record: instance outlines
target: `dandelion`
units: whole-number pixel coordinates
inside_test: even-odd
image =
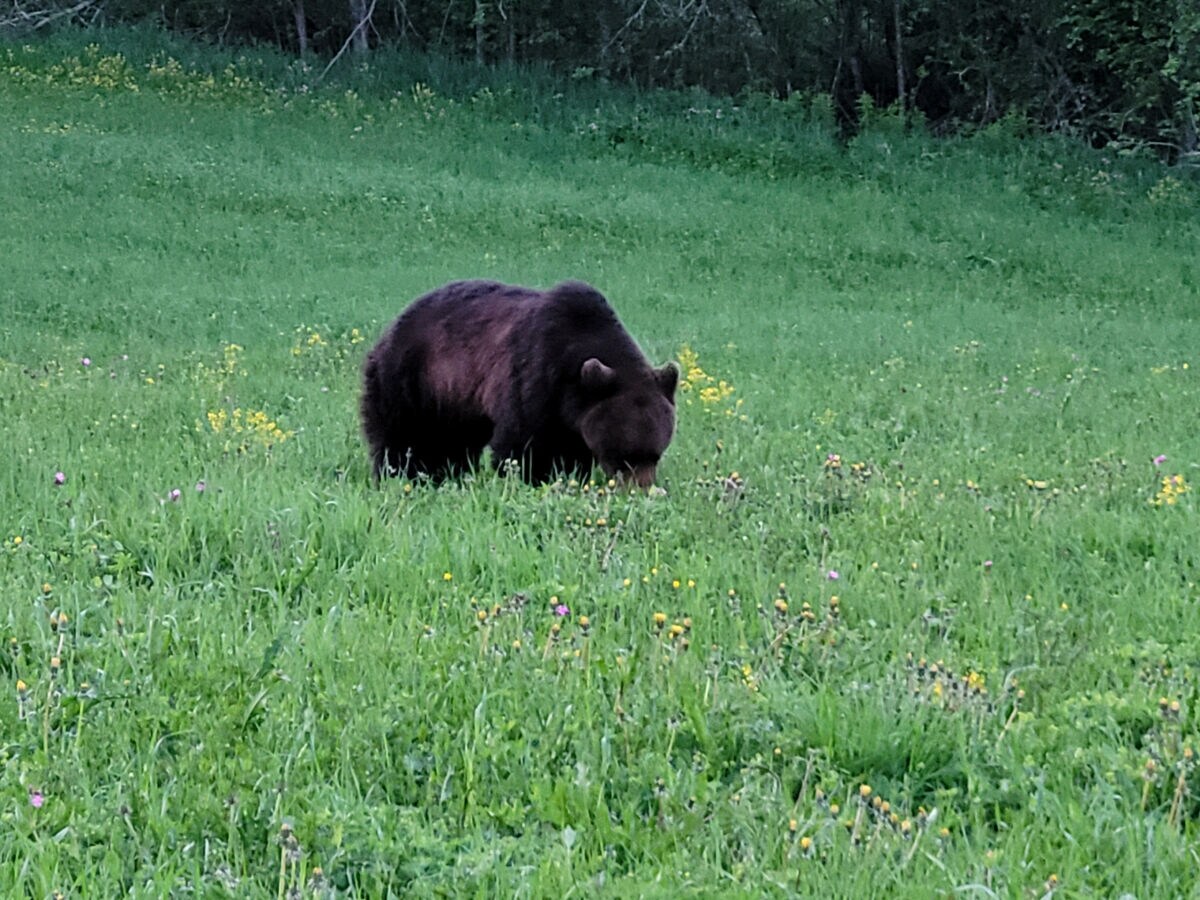
[[[56,471],[54,475],[54,484],[60,486],[64,484],[66,480],[65,472],[60,471]]]
[[[444,582],[450,582],[453,580],[453,576],[451,572],[447,571],[443,573],[442,578]]]
[[[1182,475],[1164,476],[1161,481],[1161,487],[1155,498],[1151,501],[1155,506],[1172,505],[1176,504],[1180,496],[1187,493],[1190,489]]]

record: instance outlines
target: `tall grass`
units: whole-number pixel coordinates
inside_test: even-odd
[[[315,83],[316,69],[107,32],[93,50],[74,38],[0,50],[0,163],[6,207],[0,234],[0,434],[10,464],[0,468],[0,592],[3,616],[0,884],[12,895],[346,895],[927,896],[932,893],[1182,896],[1195,891],[1198,624],[1196,505],[1197,187],[1186,174],[1017,137],[1014,122],[956,141],[928,141],[881,114],[846,148],[823,129],[819,100],[797,111],[760,99],[624,94],[609,86],[392,61]],[[483,471],[452,484],[371,483],[354,416],[360,357],[408,298],[451,278],[482,276],[541,285],[580,276],[602,288],[655,360],[683,357],[679,434],[662,468],[666,497],[629,496],[597,483],[530,488]]]

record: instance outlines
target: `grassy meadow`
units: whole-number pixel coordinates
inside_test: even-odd
[[[941,142],[906,132],[891,115],[867,109],[867,129],[843,147],[833,138],[827,103],[626,92],[602,84],[388,57],[331,72],[261,55],[240,57],[120,32],[0,48],[0,895],[18,897],[789,897],[1175,897],[1200,893],[1200,519],[1199,514],[1200,185],[1193,174],[1024,135],[1018,121]],[[355,420],[360,359],[412,296],[464,276],[546,286],[572,276],[599,286],[653,359],[684,363],[678,434],[659,472],[665,495],[625,494],[600,481],[532,487],[484,471],[448,484],[372,482]]]

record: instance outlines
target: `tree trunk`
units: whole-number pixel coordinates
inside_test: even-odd
[[[353,28],[351,47],[356,54],[365,54],[369,48],[368,30],[370,13],[367,6],[367,0],[349,0],[350,11]]]
[[[304,0],[293,0],[292,6],[293,10],[299,53],[302,58],[308,55],[308,38]]]
[[[484,47],[485,33],[484,29],[485,15],[485,4],[480,0],[476,0],[474,17],[473,21],[475,34],[475,62],[481,67],[484,63]]]
[[[904,62],[902,39],[902,31],[901,0],[893,0],[893,14],[895,34],[895,50],[897,97],[900,109],[903,114],[907,110],[906,89],[906,76]]]
[[[516,32],[515,13],[509,15],[508,19],[507,44],[507,57],[509,65],[515,65],[516,59]]]

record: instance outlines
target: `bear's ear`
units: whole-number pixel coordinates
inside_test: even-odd
[[[673,362],[668,362],[655,371],[655,377],[664,395],[669,399],[673,399],[675,393],[677,388],[679,375],[679,367]]]
[[[595,357],[586,360],[582,365],[580,374],[581,382],[584,388],[590,391],[598,392],[606,390],[616,383],[616,371]]]

